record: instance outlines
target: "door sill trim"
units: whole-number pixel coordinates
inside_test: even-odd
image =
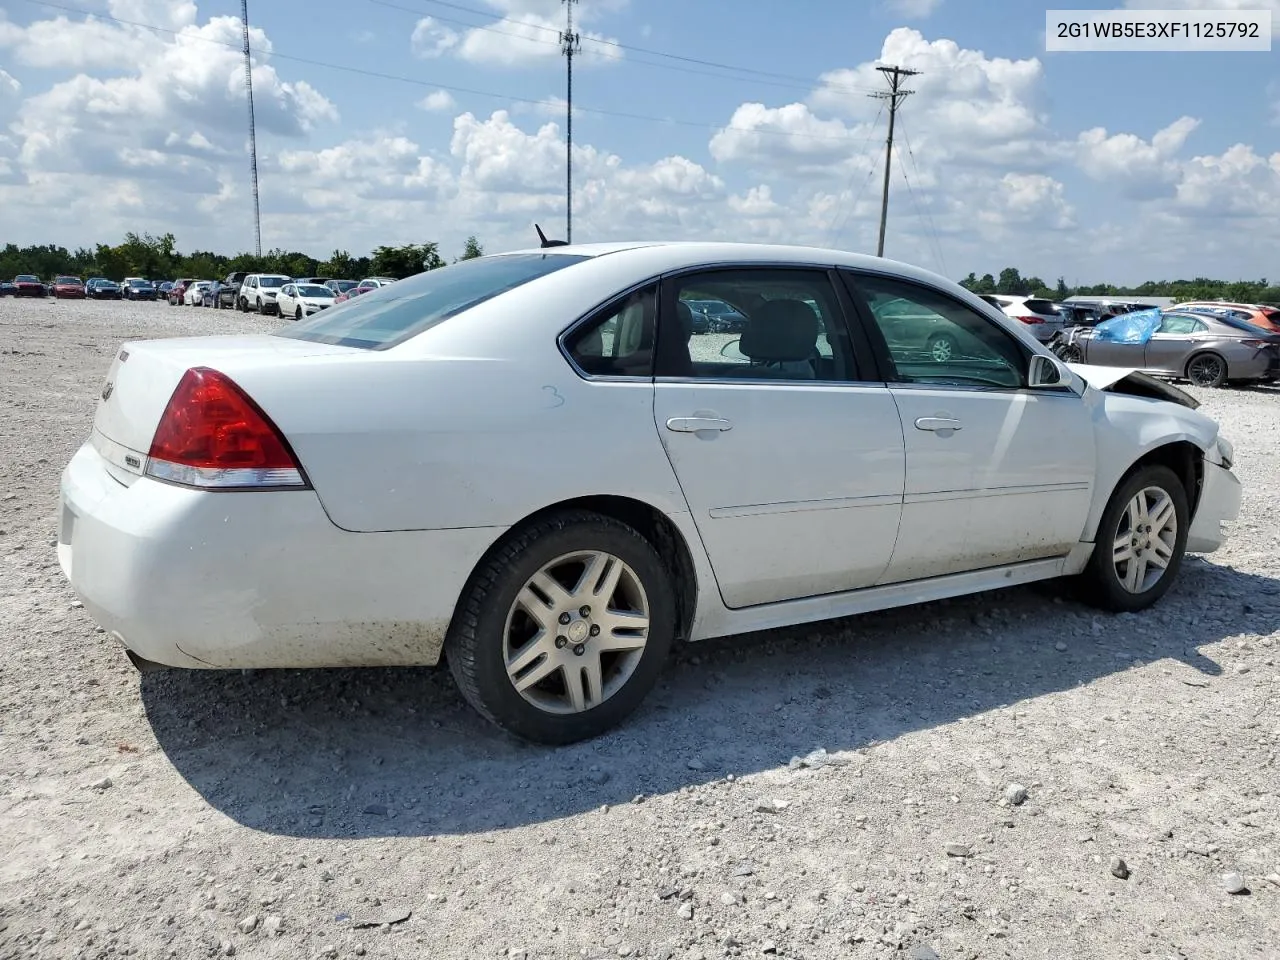
[[[1055,578],[1066,573],[1066,555],[980,570],[866,588],[840,593],[734,609],[726,607],[705,619],[690,639],[699,640],[777,628],[800,623],[808,623],[929,602]]]

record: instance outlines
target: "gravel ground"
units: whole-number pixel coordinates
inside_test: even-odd
[[[1145,616],[1099,616],[1043,586],[691,647],[677,656],[656,691],[623,729],[590,743],[550,751],[507,741],[466,709],[441,670],[372,670],[138,674],[76,605],[54,559],[58,473],[88,432],[111,351],[125,338],[271,330],[277,321],[159,304],[0,302],[0,778],[0,957],[150,957],[715,958],[724,956],[969,958],[994,957],[1280,958],[1280,665],[1280,394],[1257,389],[1204,392],[1201,399],[1234,438],[1246,502],[1232,543],[1210,559],[1190,559],[1172,595]]]

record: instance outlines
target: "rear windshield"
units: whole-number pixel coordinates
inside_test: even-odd
[[[372,349],[387,349],[489,299],[588,258],[577,254],[513,254],[472,259],[430,271],[384,286],[286,328],[275,335],[329,344]]]
[[[1057,312],[1057,305],[1051,301],[1042,299],[1028,299],[1025,303],[1026,308],[1035,313],[1040,314],[1052,315]]]

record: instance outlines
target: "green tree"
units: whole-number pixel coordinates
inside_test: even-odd
[[[997,285],[996,292],[1003,295],[1026,295],[1028,285],[1016,267],[1007,267],[1001,271]]]
[[[970,272],[966,277],[958,282],[961,286],[970,291],[976,291],[979,285],[979,282],[974,272]]]
[[[350,253],[344,250],[335,249],[327,260],[318,267],[320,274],[335,279],[362,279],[354,273],[355,262]]]
[[[973,292],[981,294],[993,294],[997,292],[995,278],[988,272],[979,280]]]
[[[1063,277],[1058,277],[1055,293],[1055,298],[1060,301],[1066,299],[1071,295]]]
[[[464,249],[460,259],[465,260],[473,259],[482,257],[484,254],[483,248],[476,237],[472,234],[466,241],[464,245]]]
[[[377,275],[401,279],[429,270],[445,266],[445,262],[440,256],[437,243],[432,242],[420,245],[410,244],[399,247],[380,246],[374,250],[371,271]]]

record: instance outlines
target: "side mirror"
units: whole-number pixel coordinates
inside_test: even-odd
[[[1028,375],[1028,386],[1032,388],[1058,386],[1069,383],[1072,379],[1069,370],[1058,360],[1054,357],[1037,354],[1032,357]]]

